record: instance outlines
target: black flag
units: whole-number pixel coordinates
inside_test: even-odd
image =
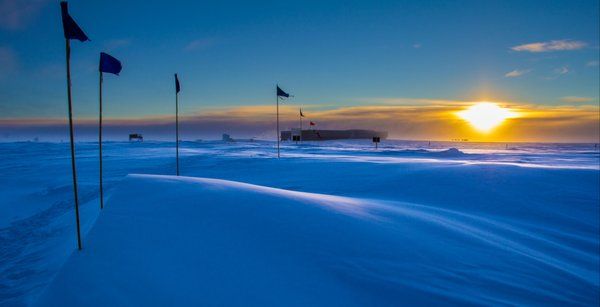
[[[176,93],[179,93],[180,91],[180,85],[177,74],[175,74],[175,79]]]
[[[101,52],[100,57],[99,70],[102,72],[111,73],[117,75],[121,72],[122,68],[122,65],[120,61],[110,55],[107,54],[103,52]]]
[[[288,98],[289,96],[289,94],[280,89],[278,85],[277,88],[277,96],[280,97],[284,97]]]
[[[305,116],[302,111],[300,107],[300,115],[301,117],[305,117]]]
[[[89,39],[83,31],[69,14],[68,11],[68,4],[65,0],[60,3],[61,7],[61,12],[63,27],[64,35],[66,39],[76,39],[82,42],[88,41]]]

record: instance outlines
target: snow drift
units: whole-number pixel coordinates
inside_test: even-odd
[[[551,212],[546,212],[548,223],[533,226],[486,214],[484,207],[477,213],[401,202],[297,192],[217,179],[143,175],[129,175],[112,193],[106,207],[85,239],[83,252],[74,252],[37,303],[42,306],[216,305],[375,306],[409,304],[538,304],[542,303],[598,304],[598,288],[598,241],[584,234],[553,227]],[[571,225],[587,220],[583,218],[563,217],[573,222],[555,225]]]

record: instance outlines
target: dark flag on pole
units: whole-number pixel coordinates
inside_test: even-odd
[[[180,85],[177,74],[174,74],[175,78],[176,96],[176,174],[178,177],[180,173],[179,170],[179,137],[178,116],[178,94],[180,91]]]
[[[277,96],[280,97],[284,97],[288,98],[290,95],[282,90],[277,86]]]
[[[99,68],[99,131],[99,181],[100,203],[100,207],[102,210],[104,205],[103,196],[103,163],[102,144],[102,140],[103,132],[102,134],[103,112],[102,92],[103,86],[103,73],[109,73],[119,75],[122,69],[122,65],[120,61],[108,54],[102,52],[100,53]]]
[[[110,73],[117,75],[121,72],[122,68],[122,65],[120,61],[110,55],[103,52],[100,53],[100,58],[99,69],[101,72]]]
[[[300,124],[300,135],[298,136],[298,140],[301,141],[302,141],[302,132],[303,128],[302,123],[302,118],[306,117],[305,116],[303,113],[301,108],[299,108]]]
[[[90,40],[87,36],[74,20],[68,13],[68,4],[65,0],[60,3],[61,9],[61,13],[64,33],[65,39],[76,39],[82,42]]]
[[[277,151],[278,159],[280,156],[280,139],[281,141],[279,126],[279,103],[280,97],[289,98],[290,96],[289,94],[280,89],[278,85],[276,85],[276,97],[277,105],[276,103],[277,109],[276,108],[277,116]]]
[[[310,126],[314,126],[317,124],[311,121],[310,122]]]
[[[60,1],[61,13],[64,35],[65,39],[66,51],[67,97],[70,141],[71,161],[72,170],[73,188],[75,205],[76,225],[78,249],[81,251],[82,247],[80,225],[77,180],[74,133],[74,129],[72,111],[71,77],[70,70],[70,55],[71,51],[70,44],[70,39],[75,39],[84,42],[90,40],[87,36],[70,15],[68,11],[68,5],[66,1]]]

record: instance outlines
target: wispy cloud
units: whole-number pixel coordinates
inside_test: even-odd
[[[573,40],[553,40],[551,41],[543,42],[539,42],[524,44],[512,47],[511,48],[513,51],[530,52],[536,53],[543,52],[562,51],[584,49],[587,45],[585,42]]]
[[[420,43],[416,43],[412,45],[413,48],[418,49],[422,47],[422,44]]]
[[[528,73],[532,70],[531,69],[527,69],[521,70],[516,69],[514,70],[509,72],[504,75],[505,77],[510,78],[518,77]]]
[[[570,73],[571,71],[572,70],[568,67],[570,66],[563,66],[561,67],[555,68],[549,76],[545,77],[545,79],[550,80],[558,79],[559,78]]]
[[[559,76],[561,75],[565,75],[569,73],[570,71],[569,67],[567,66],[562,66],[564,67],[556,68],[554,71],[555,74]]]
[[[449,106],[453,106],[469,104],[474,102],[466,101],[462,101],[443,99],[420,98],[398,97],[368,97],[366,98],[361,98],[357,99],[358,102],[365,103],[373,104],[390,105],[408,105],[419,106],[426,105]]]
[[[571,96],[566,96],[560,98],[561,101],[569,103],[585,103],[590,102],[594,100],[594,98],[589,97]]]
[[[49,0],[0,0],[0,28],[8,30],[19,30],[24,28],[33,20],[37,17],[40,11],[46,4],[50,2]]]
[[[587,61],[586,66],[591,67],[595,67],[599,66],[600,62],[597,60],[593,60],[588,62]]]
[[[207,39],[200,39],[194,40],[190,42],[184,47],[184,51],[190,52],[203,50],[215,44],[213,39],[205,38]]]

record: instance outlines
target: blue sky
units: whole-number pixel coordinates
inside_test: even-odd
[[[105,113],[110,118],[135,118],[170,115],[173,111],[173,73],[179,72],[182,85],[181,99],[183,112],[193,113],[208,109],[274,104],[274,84],[278,83],[296,97],[291,103],[315,110],[374,105],[396,100],[432,100],[469,101],[488,100],[546,106],[571,105],[598,105],[599,1],[235,1],[202,2],[197,1],[70,1],[70,13],[93,41],[84,43],[72,42],[73,90],[76,116],[87,119],[97,116],[98,82],[97,63],[99,52],[104,51],[120,59],[124,67],[120,77],[106,76],[105,81]],[[0,119],[64,118],[66,111],[64,48],[58,1],[38,0],[0,0]]]

